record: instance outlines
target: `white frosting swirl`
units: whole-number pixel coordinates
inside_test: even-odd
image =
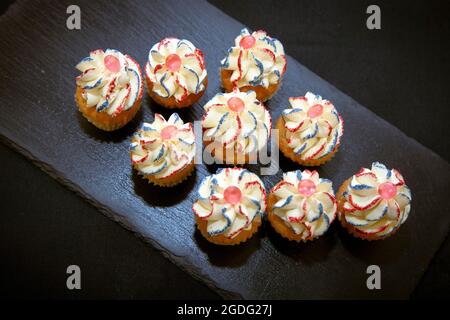
[[[207,221],[207,233],[212,236],[222,234],[231,239],[238,235],[242,231],[251,229],[253,220],[258,214],[262,215],[266,208],[266,194],[263,183],[257,175],[245,169],[239,168],[227,168],[223,169],[219,169],[216,174],[204,178],[198,190],[199,199],[193,205],[193,210],[197,217]]]
[[[345,201],[342,208],[345,222],[355,227],[358,232],[367,235],[385,236],[393,231],[406,221],[410,211],[412,198],[410,190],[405,184],[404,178],[396,169],[388,170],[386,166],[377,162],[373,162],[371,169],[363,168],[356,174],[352,176],[349,184],[343,195]]]
[[[140,66],[130,57],[114,49],[108,49],[104,51],[101,49],[90,52],[90,56],[85,58],[75,66],[81,73],[76,79],[77,86],[81,87],[83,91],[82,95],[85,100],[88,107],[96,107],[97,112],[106,112],[112,116],[119,115],[122,111],[130,109],[136,101],[142,94],[143,87],[142,83]]]
[[[239,153],[247,154],[255,152],[259,150],[266,145],[271,133],[271,117],[268,111],[261,102],[257,100],[255,91],[240,92],[237,88],[233,92],[227,93],[220,93],[215,96],[204,106],[205,112],[202,120],[203,136],[204,141],[212,141],[216,143],[220,146],[225,145],[228,149],[236,146]]]
[[[184,39],[166,38],[153,46],[149,52],[148,57],[148,62],[146,65],[146,74],[148,78],[153,84],[152,91],[164,98],[169,98],[174,96],[177,101],[183,101],[190,94],[197,94],[205,89],[203,82],[207,76],[207,72],[205,68],[203,53],[198,49],[189,41]]]
[[[301,238],[305,240],[314,238],[320,236],[326,232],[336,216],[337,206],[331,180],[320,178],[317,171],[301,170],[288,172],[283,174],[283,180],[274,187],[270,192],[275,196],[277,201],[272,208],[272,212],[284,221],[285,224],[290,227],[296,235],[301,235]]]
[[[228,70],[232,70],[233,72],[230,79],[233,84],[239,88],[250,85],[253,86],[262,86],[266,88],[271,84],[276,84],[280,82],[285,72],[287,63],[283,47],[280,41],[267,35],[266,31],[256,31],[250,34],[249,29],[243,29],[240,34],[235,40],[235,45],[229,49],[227,56],[221,62],[222,68]]]
[[[332,103],[308,91],[304,97],[289,98],[291,108],[283,110],[282,114],[285,124],[285,136],[289,146],[293,151],[297,155],[303,160],[319,159],[325,157],[339,146],[341,137],[343,134],[343,120],[336,110]]]
[[[141,128],[133,137],[130,146],[132,163],[139,172],[144,175],[151,175],[159,179],[166,178],[183,169],[192,162],[195,155],[195,137],[191,123],[184,123],[177,113],[173,113],[167,121],[159,114],[155,114],[153,123],[144,123]]]

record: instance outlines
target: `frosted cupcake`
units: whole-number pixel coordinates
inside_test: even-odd
[[[198,49],[189,41],[184,39],[170,38],[165,38],[151,48],[148,55],[148,62],[145,69],[146,78],[149,95],[159,104],[168,108],[180,108],[189,106],[196,102],[203,94],[207,86],[207,73],[205,66],[203,53]]]
[[[264,186],[258,176],[245,169],[239,168],[226,168],[224,169],[219,169],[216,174],[204,178],[198,190],[198,200],[194,203],[192,208],[196,217],[197,226],[203,236],[209,241],[216,244],[225,245],[234,245],[248,240],[257,230],[261,223],[262,215],[266,208],[266,194]]]
[[[82,73],[76,79],[76,91],[75,98],[79,109],[85,118],[97,127],[106,131],[110,131],[118,129],[126,125],[135,115],[139,109],[143,92],[143,84],[140,67],[136,61],[129,56],[123,54],[117,50],[109,49],[105,51],[99,49],[91,52],[89,56],[81,60],[75,67]]]
[[[395,233],[398,229],[407,219],[411,208],[411,193],[402,176],[396,169],[389,169],[384,165],[378,162],[373,162],[371,169],[363,168],[356,174],[345,181],[340,188],[337,195],[339,210],[339,219],[342,225],[352,234],[356,237],[369,240],[383,239]]]
[[[217,159],[220,163],[237,164],[242,164],[252,162],[256,162],[258,152],[267,144],[271,134],[271,117],[268,111],[261,102],[257,100],[256,93],[253,91],[242,92],[237,89],[229,93],[218,94],[214,97],[204,106],[205,112],[202,120],[203,138],[206,151]]]
[[[191,123],[184,123],[177,113],[173,113],[167,121],[159,114],[155,114],[153,123],[144,123],[141,128],[133,137],[130,146],[130,152],[132,164],[135,169],[148,180],[156,185],[166,187],[172,186],[177,184],[184,180],[191,174],[195,167],[194,163],[195,149],[195,139],[193,129]]]
[[[283,179],[276,185],[272,189],[269,195],[268,202],[268,219],[276,231],[285,238],[298,242],[312,240],[324,234],[336,217],[337,205],[331,181],[327,179],[322,179],[316,171],[312,172],[308,170],[303,171],[298,170],[289,172],[283,174]]]
[[[271,98],[281,85],[281,81],[286,70],[287,63],[283,47],[280,41],[267,35],[265,31],[257,31],[250,33],[247,29],[243,29],[240,34],[235,40],[235,45],[228,50],[228,55],[221,61],[221,73],[222,85],[225,91],[230,92],[236,87],[242,91],[255,90],[258,100],[263,102]]]
[[[322,98],[321,96],[308,92],[305,96],[293,98],[289,98],[291,107],[282,111],[282,115],[277,120],[276,127],[279,131],[279,148],[285,156],[298,163],[305,166],[319,166],[332,158],[339,148],[344,129],[343,126],[343,120],[331,102]]]

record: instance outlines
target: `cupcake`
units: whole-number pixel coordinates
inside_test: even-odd
[[[318,95],[308,92],[304,97],[289,98],[291,107],[282,111],[282,115],[277,120],[276,127],[279,131],[279,147],[283,154],[287,157],[303,166],[319,166],[332,158],[339,148],[341,138],[343,134],[343,119],[336,110],[332,103]]]
[[[195,214],[197,226],[203,236],[210,242],[221,245],[233,245],[238,244],[247,240],[256,232],[262,221],[262,215],[266,208],[266,193],[263,183],[258,176],[245,169],[239,168],[227,168],[223,169],[219,169],[216,174],[205,177],[202,181],[198,190],[198,200],[194,203],[192,208]]]
[[[140,107],[143,91],[143,82],[141,76],[141,71],[138,63],[129,56],[123,54],[117,50],[109,49],[105,51],[100,49],[91,52],[90,55],[79,62],[75,67],[82,73],[76,79],[76,89],[75,98],[79,109],[86,119],[100,129],[107,131],[112,131],[120,128],[126,125],[135,115]]]
[[[219,163],[235,164],[256,163],[258,153],[263,147],[267,145],[271,132],[271,117],[268,111],[261,102],[257,100],[256,93],[253,91],[242,92],[237,89],[229,93],[221,93],[212,98],[204,107],[205,113],[202,119],[203,140],[207,154],[211,154]]]
[[[132,165],[138,172],[155,185],[166,187],[175,185],[186,179],[194,170],[195,140],[193,129],[191,123],[184,123],[177,113],[173,113],[167,121],[159,114],[155,114],[153,123],[144,123],[141,128],[133,137],[130,146],[130,150]]]
[[[254,90],[257,95],[257,99],[263,102],[271,98],[279,88],[283,76],[286,70],[287,63],[283,47],[280,41],[267,35],[266,31],[258,31],[251,33],[247,29],[243,29],[240,34],[235,40],[235,45],[228,50],[228,54],[221,62],[221,72],[222,86],[226,92],[231,92],[236,86],[242,91]]]
[[[163,106],[169,108],[178,108],[187,107],[198,101],[203,94],[207,86],[207,73],[205,66],[203,53],[198,49],[189,41],[184,39],[170,38],[165,38],[152,47],[148,55],[148,62],[145,69],[146,79],[149,94],[155,102]]]
[[[356,237],[363,239],[372,240],[383,239],[395,233],[398,229],[407,219],[411,208],[411,193],[402,176],[396,169],[387,169],[385,165],[377,162],[373,162],[371,169],[363,168],[356,174],[345,181],[340,188],[337,195],[338,207],[338,216],[341,223],[348,231]]]
[[[298,242],[312,240],[324,234],[336,217],[337,205],[331,181],[327,179],[320,178],[317,171],[301,170],[288,172],[283,174],[283,179],[271,189],[268,199],[268,219],[273,227],[279,234],[288,239]]]

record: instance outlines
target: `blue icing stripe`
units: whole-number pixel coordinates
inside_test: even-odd
[[[318,215],[313,218],[315,219],[311,219],[311,222],[313,222],[319,219],[323,214],[323,207],[322,203],[319,203],[318,207],[319,213]]]
[[[254,127],[243,137],[245,138],[249,137],[256,129],[257,125],[257,121],[256,117],[251,111],[247,111],[248,114],[250,114],[254,122]]]
[[[293,199],[293,195],[289,195],[284,202],[285,203],[281,203],[283,204],[276,206],[278,205],[274,205],[274,208],[282,208],[289,204],[292,200]]]
[[[103,79],[101,78],[99,78],[97,82],[94,84],[90,86],[84,86],[83,89],[87,89],[87,90],[95,88],[100,85]]]
[[[150,50],[148,57],[148,62],[151,68],[155,68],[154,67],[151,62],[151,58],[152,58],[151,54],[154,53],[158,53],[158,54],[160,53],[156,50]]]
[[[320,178],[319,181],[319,183],[328,183],[332,184],[332,181],[328,179],[322,178]]]
[[[338,122],[339,124],[340,120],[339,116],[336,110],[333,110],[332,113],[335,117],[337,122]]]
[[[261,210],[261,206],[260,202],[254,199],[250,199],[253,204],[257,207],[257,212],[260,212]]]
[[[344,191],[343,194],[344,197],[348,196],[348,191]]]
[[[171,115],[175,118],[174,123],[176,123],[181,120],[180,115],[179,117],[178,112],[177,114],[176,112]]]
[[[159,173],[164,170],[167,166],[167,161],[164,161],[164,163],[161,167],[154,171],[149,174],[155,174]]]
[[[387,167],[385,165],[378,162],[374,162],[373,161],[372,166],[374,166],[378,168],[387,170]]]
[[[138,145],[138,143],[137,142],[133,142],[131,143],[130,144],[130,150],[135,150]]]
[[[355,190],[366,190],[374,188],[368,185],[361,184],[355,185],[351,185],[350,183],[350,188],[354,189]]]
[[[280,71],[277,69],[276,69],[273,71],[275,75],[277,75],[278,78],[282,77],[281,76]]]
[[[307,142],[303,142],[305,143],[297,149],[295,150],[294,148],[294,153],[298,155],[302,153],[305,149],[307,145]]]
[[[97,112],[101,112],[102,111],[108,107],[109,103],[106,99],[101,105],[96,107]]]
[[[265,128],[267,140],[269,137],[269,130],[266,124],[264,123],[263,124],[264,128]]]
[[[138,97],[138,95],[139,91],[141,82],[140,80],[140,76],[139,76],[138,72],[133,69],[129,68],[128,71],[132,72],[136,78],[137,80],[136,89],[133,96],[132,102],[133,104]],[[130,103],[129,101],[128,104]]]
[[[320,158],[322,158],[326,156],[335,148],[338,138],[338,132],[339,134],[338,130],[336,130],[332,142],[330,146],[327,150]]]
[[[187,145],[191,146],[195,143],[193,142],[195,141],[189,142],[181,138],[178,139],[178,140],[183,143]]]
[[[268,44],[273,47],[275,54],[277,51],[277,49],[275,43],[276,39],[275,39],[265,36],[265,37],[261,39]]]
[[[314,131],[310,134],[309,134],[304,138],[306,139],[310,139],[316,136],[318,132],[318,125],[319,124],[315,123]]]
[[[248,174],[248,170],[244,169],[240,172],[240,173],[238,177],[238,181],[241,181],[243,177],[247,172]]]
[[[209,181],[210,177],[211,176],[206,176],[204,177],[203,177],[201,181],[198,189],[198,193],[200,198],[204,199],[200,194],[200,190],[204,187],[204,183],[205,184]],[[213,190],[212,189],[210,184],[209,189],[209,195],[207,197],[208,199],[211,195]]]
[[[214,235],[222,233],[231,225],[231,221],[229,217],[225,215],[226,211],[226,209],[224,206],[221,211],[222,216],[224,217],[227,222],[223,229],[216,230],[212,231],[208,231],[209,236],[210,235]]]
[[[302,179],[302,171],[300,170],[296,170],[296,175],[298,180],[301,181]]]
[[[80,64],[84,62],[93,61],[94,59],[88,56],[88,57],[83,58],[78,64]]]
[[[258,76],[255,76],[253,80],[249,81],[249,84],[254,85],[254,86],[259,85],[261,81],[260,82],[261,77],[263,74],[264,68],[262,62],[254,56],[253,52],[252,55],[252,56],[260,72]]]
[[[183,39],[179,41],[177,45],[177,48],[181,47],[183,45],[188,46],[188,48],[192,48],[191,47],[185,40],[186,39]]]
[[[219,130],[223,123],[226,117],[228,116],[229,112],[226,112],[220,119],[218,125],[216,126],[216,130],[214,131],[212,135],[216,134]]]
[[[243,28],[242,30],[241,28],[240,34],[243,35],[249,35],[250,33],[248,29],[247,28]]]
[[[303,111],[303,109],[301,108],[288,108],[290,109],[285,109],[281,112],[285,115],[289,115],[289,114]]]
[[[165,148],[164,144],[163,144],[157,155],[155,159],[152,160],[155,162],[161,159],[165,152]]]
[[[199,92],[200,84],[200,80],[198,74],[192,69],[188,67],[184,66],[185,69],[192,73],[195,77],[197,81],[195,90],[195,94],[197,94]]]
[[[387,170],[387,173],[386,178],[389,179],[390,178],[392,174],[392,170]]]
[[[145,123],[143,124],[141,129],[144,131],[156,131],[156,129],[152,128],[149,124]]]
[[[167,96],[163,97],[165,98],[168,98],[170,96],[170,92],[169,91],[165,85],[164,83],[167,73],[165,73],[161,79],[160,82],[162,87],[166,90]]]

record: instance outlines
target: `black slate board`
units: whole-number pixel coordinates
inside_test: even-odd
[[[2,81],[0,87],[0,134],[2,139],[29,157],[50,174],[81,195],[107,215],[159,249],[168,258],[195,277],[205,282],[225,297],[251,298],[405,298],[409,295],[448,231],[450,223],[448,194],[450,173],[448,163],[351,99],[289,57],[288,67],[282,88],[268,104],[274,120],[286,105],[288,96],[301,95],[308,90],[319,93],[333,101],[344,117],[346,124],[343,145],[333,160],[318,170],[320,174],[333,180],[335,187],[362,166],[369,166],[374,159],[397,168],[403,173],[413,193],[413,209],[409,220],[395,236],[384,241],[366,242],[352,238],[336,224],[321,238],[311,243],[299,245],[287,242],[266,225],[246,244],[236,247],[217,247],[205,241],[195,229],[193,216],[190,210],[199,181],[215,168],[199,165],[194,176],[181,185],[167,191],[150,186],[131,170],[128,154],[128,140],[141,121],[151,119],[154,112],[171,114],[145,97],[142,110],[131,124],[116,133],[103,133],[93,127],[80,116],[73,103],[75,64],[92,49],[111,47],[129,53],[142,65],[152,44],[169,35],[191,39],[205,54],[210,83],[206,95],[191,109],[179,113],[186,122],[201,118],[203,104],[220,90],[218,72],[219,62],[243,26],[205,2],[192,0],[183,2],[169,1],[154,2],[138,1],[125,5],[120,3],[77,1],[82,11],[82,31],[66,30],[66,9],[70,2],[21,2],[14,4],[0,20],[0,36]],[[379,264],[382,270],[382,291],[369,291],[366,287],[366,267],[371,264]],[[280,166],[283,171],[297,169],[296,165],[280,156]],[[282,175],[262,177],[269,189]]]

